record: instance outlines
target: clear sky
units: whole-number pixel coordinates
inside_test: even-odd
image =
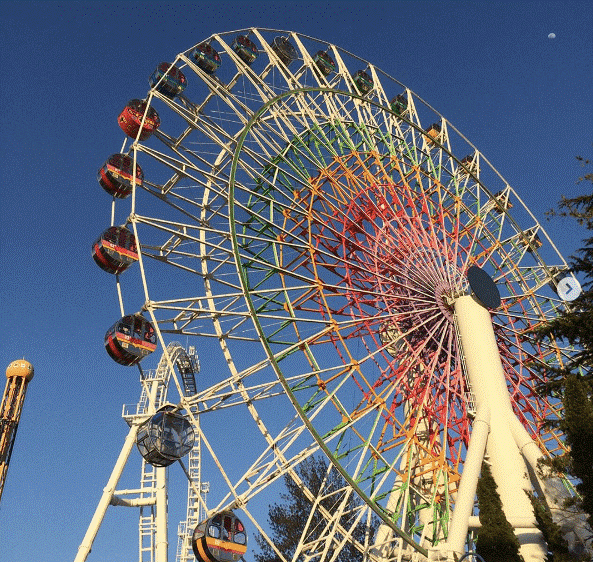
[[[548,222],[544,214],[562,196],[580,192],[575,183],[581,171],[575,155],[592,156],[593,9],[588,2],[363,1],[274,2],[0,2],[0,129],[2,133],[0,168],[0,368],[23,356],[35,366],[0,508],[0,560],[54,562],[73,559],[127,431],[121,416],[121,405],[138,401],[137,371],[118,366],[105,354],[102,337],[119,312],[115,292],[90,257],[90,244],[109,222],[109,203],[96,180],[96,171],[108,155],[119,150],[123,137],[115,119],[129,98],[145,96],[148,78],[157,63],[168,60],[213,33],[255,26],[296,31],[337,45],[369,61],[408,86],[454,124],[506,178],[541,222],[566,258],[578,248],[585,232],[559,218]],[[120,518],[135,518],[125,511],[112,513],[107,527],[117,540],[117,545],[105,539],[88,560],[122,561],[135,559],[135,533],[126,544],[117,533]]]

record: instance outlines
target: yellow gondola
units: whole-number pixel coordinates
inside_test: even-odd
[[[238,518],[230,511],[226,511],[217,514],[198,525],[195,529],[192,536],[192,549],[198,562],[234,562],[240,560],[247,550],[247,537],[244,526]]]

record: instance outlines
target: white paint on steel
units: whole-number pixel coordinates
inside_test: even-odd
[[[547,548],[541,532],[534,531],[535,521],[531,504],[526,492],[532,489],[526,466],[511,430],[511,420],[516,417],[512,410],[511,402],[491,320],[490,312],[485,308],[471,295],[458,297],[454,305],[469,380],[475,393],[478,412],[485,403],[491,410],[490,432],[486,447],[486,452],[502,503],[505,514],[508,519],[524,518],[530,526],[515,528],[515,532],[521,545],[520,552],[526,562],[545,562],[547,553]]]
[[[91,550],[92,546],[115,491],[116,487],[135,442],[139,424],[133,424],[130,429],[126,438],[123,446],[101,498],[74,560],[74,562],[84,562]]]
[[[156,467],[156,474],[157,478],[156,485],[156,519],[155,542],[156,562],[168,562],[168,541],[167,500],[168,495],[167,486],[166,467]]]
[[[462,474],[449,530],[448,539],[442,550],[452,551],[458,555],[464,554],[468,530],[468,525],[473,509],[477,485],[489,433],[491,413],[487,402],[478,407],[477,413],[474,423]]]

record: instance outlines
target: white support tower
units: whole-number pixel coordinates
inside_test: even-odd
[[[165,468],[152,466],[143,459],[141,471],[141,485],[139,491],[140,507],[139,522],[139,562],[167,562],[167,480]],[[155,372],[148,372],[143,380],[142,391],[136,414],[128,415],[124,410],[123,417],[131,425],[138,416],[145,416],[150,411],[156,412],[164,403],[167,389],[168,375],[166,366],[161,363]]]
[[[506,517],[514,528],[520,544],[520,552],[526,562],[543,562],[547,556],[547,548],[541,532],[537,529],[532,507],[527,492],[539,484],[530,481],[523,449],[526,443],[531,441],[528,435],[524,443],[519,442],[526,432],[513,412],[489,311],[474,295],[465,295],[456,299],[454,306],[468,377],[477,402],[477,412],[448,538],[449,548],[458,555],[463,554],[480,468],[486,454],[489,459]]]
[[[191,539],[194,528],[202,521],[206,519],[206,497],[209,491],[209,482],[202,482],[201,461],[201,440],[197,431],[193,449],[189,452],[187,471],[189,475],[187,491],[187,509],[186,520],[179,522],[176,562],[195,562],[191,544]],[[188,395],[195,394],[196,389],[191,387],[191,383],[184,373],[191,372],[193,376],[199,372],[200,367],[197,355],[193,347],[189,347],[188,353],[178,365],[179,370],[184,378],[184,392]],[[199,417],[195,421],[199,426]]]
[[[209,482],[202,482],[201,471],[201,441],[197,439],[189,455],[188,466],[188,470],[191,480],[195,486],[188,482],[187,516],[185,520],[179,523],[178,534],[178,542],[176,562],[194,562],[194,556],[191,545],[191,539],[194,528],[202,521],[206,519],[206,497],[209,491]],[[199,496],[195,491],[199,490]]]
[[[184,395],[188,396],[196,392],[195,374],[199,371],[199,363],[194,348],[190,346],[188,354],[177,342],[172,342],[167,348],[156,370],[143,372],[141,378],[142,389],[139,401],[134,407],[124,405],[122,416],[130,428],[122,449],[78,551],[75,562],[83,562],[87,559],[104,517],[109,506],[133,507],[139,509],[138,562],[168,562],[168,513],[167,468],[154,466],[142,459],[139,488],[129,489],[116,489],[130,455],[134,447],[140,426],[153,415],[167,402],[167,395],[173,367],[179,371],[182,380]],[[205,506],[204,499],[196,500],[193,488],[201,489],[201,474],[200,441],[198,436],[190,457],[190,475],[194,482],[188,482],[188,526],[194,525],[193,513],[198,519],[202,513],[198,506]],[[194,527],[188,528],[189,537]],[[191,560],[187,555],[183,560]]]
[[[156,406],[163,394],[161,389],[166,379],[157,372],[146,375],[141,382],[143,387],[140,399],[133,412],[129,412],[125,405],[122,417],[129,423],[130,429],[116,463],[78,551],[75,562],[84,562],[87,558],[109,506],[116,506],[140,508],[139,540],[139,562],[167,562],[166,551],[162,539],[167,534],[166,521],[167,498],[166,493],[166,474],[163,468],[159,471],[143,462],[139,489],[116,489],[136,440],[139,427],[158,409]],[[157,541],[160,545],[160,555],[157,555]],[[157,535],[161,540],[156,540]]]

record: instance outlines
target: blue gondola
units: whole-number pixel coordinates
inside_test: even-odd
[[[214,74],[221,64],[221,58],[217,51],[207,43],[201,43],[192,51],[191,56],[195,61],[199,68],[208,74]]]
[[[133,159],[129,156],[125,154],[114,154],[108,158],[98,171],[97,178],[100,185],[111,195],[117,198],[126,198],[131,194],[133,187]],[[136,163],[136,176],[135,180],[138,187],[142,185],[144,175],[140,166]]]
[[[247,550],[247,537],[244,526],[238,518],[230,511],[224,511],[200,523],[195,529],[192,536],[192,549],[198,562],[234,562],[240,560]]]
[[[247,37],[242,35],[238,35],[234,40],[231,46],[234,51],[244,63],[251,65],[256,59],[258,55],[258,51],[257,46]]]
[[[130,366],[136,364],[156,349],[156,335],[153,326],[141,314],[134,314],[125,316],[115,323],[107,332],[104,339],[105,347],[108,353],[113,360],[122,365]]]
[[[159,64],[149,79],[150,86],[166,97],[173,99],[184,91],[187,85],[187,80],[182,71],[172,64],[165,62]]]
[[[138,255],[135,235],[123,226],[112,226],[102,233],[100,237],[93,243],[92,250],[92,255],[95,262],[105,271],[109,273],[116,274],[121,273],[138,260]]]
[[[279,36],[274,39],[274,40],[271,46],[272,49],[284,64],[287,68],[297,57],[297,51],[287,38]]]

